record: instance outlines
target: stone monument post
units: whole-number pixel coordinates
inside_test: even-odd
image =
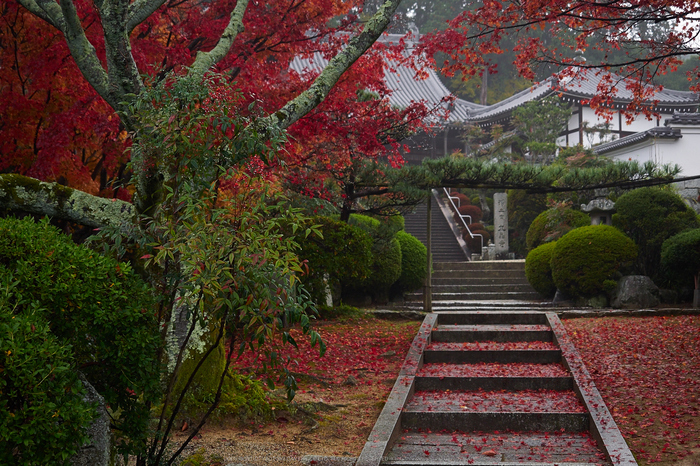
[[[507,193],[494,193],[494,234],[495,254],[507,254],[509,250],[508,229]]]

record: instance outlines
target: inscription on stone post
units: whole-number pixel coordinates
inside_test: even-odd
[[[495,250],[496,254],[508,253],[509,249],[508,236],[508,222],[507,199],[507,193],[494,193],[494,208],[495,212],[494,217],[494,236]]]

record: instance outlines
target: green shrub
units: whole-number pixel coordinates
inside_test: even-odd
[[[556,242],[552,254],[551,262],[552,276],[557,288],[573,298],[581,297],[586,298],[600,295],[612,288],[620,268],[636,259],[637,249],[633,241],[618,230],[613,227],[605,225],[597,225],[577,228],[569,232]]]
[[[427,271],[427,248],[416,238],[407,232],[401,231],[397,233],[396,238],[400,245],[401,251],[401,271],[400,276],[397,281],[393,284],[391,289],[392,295],[398,296],[405,292],[409,292],[418,289],[423,286]]]
[[[529,251],[544,243],[557,240],[570,231],[576,228],[590,225],[590,217],[586,214],[580,211],[574,210],[564,205],[560,205],[549,209],[538,215],[532,223],[526,233],[526,243]]]
[[[671,288],[679,290],[686,289],[695,289],[696,285],[694,281],[700,279],[700,229],[693,229],[685,231],[665,240],[662,246],[661,255],[661,268],[664,279],[664,283]]]
[[[328,217],[313,217],[310,223],[319,225],[323,238],[313,235],[305,236],[300,233],[296,238],[297,243],[302,247],[299,253],[301,259],[307,261],[308,273],[302,279],[313,300],[318,303],[325,303],[325,295],[326,285],[323,277],[328,276],[328,285],[332,288],[346,284],[359,282],[370,276],[372,261],[372,239],[366,232],[359,228]]]
[[[348,290],[352,294],[356,295],[358,291],[370,295],[375,302],[385,302],[389,299],[390,288],[399,278],[401,274],[401,245],[395,237],[395,232],[388,223],[368,216],[353,214],[350,218],[349,223],[363,229],[372,237],[372,253],[373,259],[369,276],[362,282],[349,285]]]
[[[405,218],[401,215],[393,215],[389,217],[388,216],[387,221],[391,230],[396,233],[405,229]]]
[[[639,273],[655,278],[659,275],[662,245],[665,240],[685,230],[700,227],[697,217],[694,211],[683,202],[682,198],[666,189],[652,188],[641,188],[629,192],[619,197],[615,204],[616,212],[612,218],[613,225],[629,236],[638,246],[639,254],[636,264]]]
[[[527,280],[536,291],[546,298],[552,298],[555,294],[557,288],[552,277],[552,271],[550,263],[552,255],[556,242],[549,242],[541,245],[529,252],[526,258],[525,269]]]
[[[524,190],[507,190],[508,212],[508,223],[511,234],[509,241],[509,249],[520,256],[526,256],[528,251],[526,241],[527,232],[530,226],[538,215],[547,209],[546,204],[546,195],[529,193]]]
[[[71,346],[61,341],[51,333],[48,323],[43,317],[44,311],[36,301],[27,301],[17,294],[16,288],[18,284],[7,270],[1,270],[0,287],[0,464],[13,465],[69,464],[68,460],[87,439],[86,428],[96,415],[96,409],[83,401],[84,389],[79,379],[75,360]]]
[[[30,301],[39,303],[52,332],[63,344],[70,344],[77,366],[111,408],[115,427],[120,434],[117,445],[122,451],[144,440],[147,433],[150,403],[158,400],[160,395],[160,365],[157,357],[160,340],[152,293],[145,283],[133,273],[129,265],[104,256],[74,243],[45,220],[35,223],[31,218],[21,219],[0,219],[0,265],[3,269],[0,273],[12,273],[18,283],[17,294]]]

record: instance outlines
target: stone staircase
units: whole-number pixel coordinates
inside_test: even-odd
[[[525,275],[525,260],[511,260],[504,261],[441,262],[433,264],[432,283],[432,298],[434,306],[443,307],[461,307],[481,301],[489,302],[494,301],[515,303],[519,302],[532,308],[532,301],[539,301],[543,298],[530,286]],[[409,308],[418,308],[422,306],[423,300],[423,290],[406,295],[404,305]]]
[[[431,227],[431,235],[433,263],[452,262],[462,262],[467,261],[467,257],[464,251],[459,244],[454,233],[437,204],[437,202],[433,201],[431,212],[432,223]],[[405,215],[405,231],[416,237],[427,247],[427,206],[425,203],[417,206],[413,213]]]
[[[542,311],[501,311],[460,311],[433,313],[427,316],[414,342],[387,402],[355,466],[478,465],[513,466],[517,465],[548,466],[637,465],[556,314]]]

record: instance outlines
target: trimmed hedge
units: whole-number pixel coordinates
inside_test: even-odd
[[[633,241],[614,227],[605,225],[596,225],[577,228],[566,234],[555,243],[551,259],[551,265],[553,281],[557,288],[572,297],[594,297],[612,291],[615,287],[619,269],[637,258],[637,248]]]
[[[405,292],[413,291],[423,286],[425,278],[427,274],[427,248],[416,238],[412,235],[404,231],[399,231],[396,236],[401,248],[401,273],[399,279],[393,284],[391,289],[392,295],[399,295]]]
[[[554,283],[551,266],[550,264],[552,255],[556,242],[550,242],[541,245],[529,252],[526,258],[525,267],[526,278],[533,288],[539,293],[546,298],[551,298],[555,295],[557,287]]]
[[[685,231],[670,238],[664,241],[661,252],[661,267],[666,283],[672,288],[679,290],[686,288],[695,289],[694,277],[700,276],[700,228]]]
[[[531,224],[526,234],[526,243],[528,250],[532,250],[544,243],[554,241],[558,239],[573,229],[590,225],[590,217],[583,212],[568,208],[555,207],[547,210],[539,214]]]
[[[693,210],[685,204],[681,197],[667,189],[651,188],[641,188],[626,193],[618,198],[615,205],[617,211],[612,218],[613,225],[626,234],[636,243],[639,249],[639,256],[636,263],[638,272],[656,279],[659,275],[662,245],[665,240],[685,230],[700,227],[697,216]]]
[[[85,377],[104,398],[114,414],[113,422],[119,434],[117,445],[120,450],[126,451],[145,440],[150,416],[148,404],[160,400],[160,363],[157,356],[160,345],[159,327],[155,317],[155,304],[151,290],[131,269],[130,265],[99,254],[83,246],[77,245],[44,220],[37,223],[31,218],[22,219],[6,218],[0,220],[0,274],[12,274],[17,282],[16,294],[29,302],[36,302],[43,309],[42,316],[48,322],[51,332],[63,345],[70,344],[75,363]]]
[[[308,261],[308,273],[302,277],[302,281],[314,301],[318,303],[325,303],[325,295],[326,287],[324,276],[328,277],[330,287],[361,281],[368,277],[371,273],[372,255],[372,239],[366,232],[359,228],[328,217],[313,217],[310,223],[319,225],[323,238],[312,234],[306,237],[301,234],[302,228],[296,239],[301,248],[299,252],[300,259]]]
[[[395,237],[395,231],[390,222],[383,222],[375,218],[364,215],[352,214],[349,220],[349,224],[356,225],[369,234],[372,239],[372,251],[373,259],[369,276],[363,281],[358,284],[350,284],[349,289],[363,292],[371,296],[373,301],[381,303],[388,301],[391,286],[398,280],[401,274],[401,245]]]

